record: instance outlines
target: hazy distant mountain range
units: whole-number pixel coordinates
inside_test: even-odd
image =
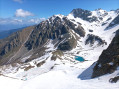
[[[8,37],[4,39],[0,40],[0,65],[1,73],[4,74],[14,73],[13,77],[20,79],[20,78],[24,78],[24,75],[30,81],[33,77],[40,76],[40,74],[49,73],[51,73],[55,71],[61,71],[58,76],[66,76],[77,76],[71,80],[75,83],[80,80],[75,80],[75,78],[80,78],[82,80],[89,81],[87,82],[93,81],[105,83],[105,81],[116,82],[118,83],[119,77],[119,38],[119,9],[111,11],[107,11],[100,9],[93,11],[86,10],[79,8],[76,9],[73,9],[67,16],[61,15],[55,15],[46,20],[39,23],[38,25],[34,26],[30,26],[22,29],[14,33]],[[77,56],[84,58],[84,62],[80,62],[80,60],[77,61],[75,58]],[[62,89],[60,85],[59,89]],[[109,85],[107,82],[105,84]],[[95,78],[94,80],[90,79]],[[66,80],[63,81],[67,81],[67,78]],[[79,88],[74,88],[77,89]]]

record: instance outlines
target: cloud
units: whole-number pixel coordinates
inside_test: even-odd
[[[27,19],[23,19],[9,18],[0,18],[0,25],[7,24],[17,24],[22,25],[20,24],[24,25],[23,24],[31,25],[38,24],[42,21],[47,20],[44,18],[37,18]]]
[[[18,19],[6,18],[0,18],[0,24],[19,24],[23,22],[23,20],[22,19]]]
[[[37,24],[41,22],[42,21],[47,20],[44,18],[39,18],[41,19],[35,18],[37,19],[31,19],[27,22],[36,23]]]
[[[42,21],[47,19],[43,18],[35,18],[29,19],[21,18],[23,19],[17,18],[0,18],[0,31],[3,30],[7,30],[20,28],[29,26],[34,25],[36,25],[40,23]]]
[[[12,0],[19,3],[22,3],[24,1],[20,0]]]
[[[25,17],[29,16],[33,16],[35,15],[31,13],[31,12],[23,10],[24,9],[17,9],[15,13],[15,16],[18,17]]]

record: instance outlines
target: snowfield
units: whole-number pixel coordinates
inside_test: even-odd
[[[106,75],[98,78],[85,80],[81,80],[81,79],[76,77],[77,73],[76,74],[72,74],[72,71],[63,70],[60,70],[56,71],[51,71],[47,73],[40,75],[32,79],[25,81],[14,79],[8,78],[1,76],[0,79],[1,89],[88,89],[86,88],[91,89],[119,89],[119,82],[115,83],[109,83],[109,81],[107,79],[112,75]]]
[[[105,16],[103,15],[105,11],[103,10],[99,10],[101,11],[92,11],[92,16],[96,16],[97,17],[102,16],[104,19],[99,22],[94,22],[90,23],[87,21],[82,20],[81,18],[74,18],[75,17],[71,14],[70,14],[66,17],[77,25],[78,25],[78,22],[82,24],[81,26],[85,29],[86,33],[85,37],[80,38],[77,42],[77,47],[70,51],[64,52],[64,55],[54,61],[55,60],[51,60],[52,55],[54,54],[50,53],[56,50],[56,49],[52,43],[52,40],[48,40],[50,41],[44,46],[48,48],[46,51],[45,55],[39,58],[35,59],[27,64],[27,66],[29,65],[34,67],[26,71],[23,70],[25,69],[19,68],[20,69],[10,67],[4,71],[5,70],[0,70],[4,75],[0,75],[0,89],[119,89],[119,82],[115,83],[111,83],[110,84],[109,79],[114,77],[117,75],[119,75],[119,67],[115,72],[111,74],[107,74],[97,78],[91,79],[91,76],[93,71],[93,67],[104,49],[106,49],[108,47],[112,40],[115,35],[116,30],[118,30],[119,29],[119,25],[116,26],[107,30],[105,30],[105,29],[117,15],[114,11],[106,12],[109,14]],[[102,46],[97,45],[97,42],[91,46],[89,45],[91,44],[85,45],[85,43],[88,34],[92,34],[99,37],[107,42],[107,45],[100,45]],[[86,61],[82,62],[75,60],[75,56],[79,56],[83,57]],[[45,63],[43,64],[39,67],[36,66],[36,63],[38,63],[45,60]],[[62,19],[63,17],[63,15],[55,15],[58,16]],[[28,58],[31,56],[29,56],[24,58],[23,57],[23,61]],[[102,26],[102,23],[105,23],[103,22],[107,23],[106,25]],[[112,17],[112,19],[108,21],[106,20]],[[93,32],[89,32],[89,29],[93,30]],[[74,36],[74,34],[71,35]]]

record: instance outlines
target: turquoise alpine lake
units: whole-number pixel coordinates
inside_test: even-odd
[[[82,62],[84,62],[85,61],[83,57],[77,56],[75,56],[75,60]]]

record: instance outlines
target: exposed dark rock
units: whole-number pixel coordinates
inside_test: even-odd
[[[30,69],[35,67],[36,66],[31,66],[31,65],[27,67],[23,70],[26,71],[30,70]]]
[[[119,8],[114,12],[119,13]]]
[[[106,27],[105,31],[106,30],[108,30],[108,28],[113,27],[119,24],[119,15]]]
[[[0,65],[2,65],[8,63],[8,60],[17,52],[27,39],[27,38],[33,29],[35,27],[33,26],[25,28],[22,30],[18,31],[14,33],[8,37],[4,39],[0,40]]]
[[[37,67],[39,67],[45,63],[45,60],[37,64]]]
[[[51,53],[55,56],[63,56],[64,55],[62,51],[61,50],[57,50]]]
[[[94,67],[92,76],[93,78],[96,77],[109,73],[113,73],[117,68],[119,65],[119,29],[116,33],[116,35],[107,49],[103,51],[99,58],[99,60],[97,62],[96,66]]]
[[[108,23],[103,22],[105,23],[102,23],[102,26],[106,25]]]
[[[92,34],[88,34],[88,36],[85,42],[85,45],[90,44],[92,47],[93,45],[97,40],[98,44],[97,45],[99,46],[107,43],[98,36],[96,36]]]
[[[89,32],[93,32],[93,30],[89,29]]]
[[[83,28],[80,26],[79,26],[75,29],[73,30],[82,37],[86,36],[85,35],[85,32]]]
[[[31,58],[26,59],[24,62],[26,63],[32,61],[32,60],[42,56],[46,53],[45,52],[46,48],[44,47],[42,47],[38,49],[35,49],[31,52],[33,52],[31,56],[29,57]]]
[[[83,27],[82,27],[80,23],[79,24],[77,28],[75,27],[76,25],[70,21],[65,17],[63,19],[70,28],[72,29],[78,34],[82,37],[86,36],[85,35],[85,32]]]
[[[36,26],[26,28],[13,34],[6,38],[2,40],[0,40],[0,65],[2,65],[17,62],[21,62],[22,57],[23,58],[27,56],[31,55],[30,58],[23,60],[22,62],[28,62],[34,59],[44,55],[44,54],[46,47],[44,47],[49,40],[52,40],[55,47],[59,46],[57,48],[63,50],[63,46],[67,48],[64,48],[65,52],[66,50],[70,50],[75,47],[77,43],[76,42],[78,37],[75,37],[76,38],[75,40],[73,36],[72,38],[71,35],[72,34],[74,34],[76,36],[78,36],[77,35],[73,33],[73,31],[77,33],[80,37],[84,37],[85,36],[85,32],[83,28],[80,24],[78,26],[69,20],[68,19],[67,17],[63,16],[61,16],[63,18],[59,18],[61,17],[59,16],[53,16],[47,20],[42,22]],[[56,43],[58,44],[55,44]]]
[[[112,19],[111,17],[106,20],[107,21],[108,21]]]
[[[53,55],[51,58],[51,60],[55,61],[57,58],[58,57]]]
[[[65,42],[60,44],[58,47],[59,50],[66,51],[70,50],[76,47],[77,43],[77,42],[73,37],[69,39],[67,39],[69,40]]]
[[[119,76],[117,76],[115,77],[110,79],[109,82],[114,83],[115,83],[119,80]]]
[[[81,19],[86,20],[90,22],[97,21],[98,19],[98,18],[94,16],[90,17],[88,17],[92,15],[92,12],[87,10],[82,10],[84,9],[76,8],[78,9],[73,9],[71,13],[73,14],[75,18],[78,17],[83,18]]]
[[[70,30],[74,30],[75,32],[81,36],[84,36],[85,35],[85,31],[84,30],[80,25],[76,28],[75,27],[76,25],[70,21],[65,17],[64,16],[61,20],[61,18],[57,16],[52,16],[54,17],[48,18],[50,19],[42,22],[37,26],[36,27],[34,31],[33,31],[25,45],[28,49],[29,50],[39,47],[40,47],[46,43],[49,39],[53,39],[51,40],[57,39],[61,40],[61,35],[69,34]],[[68,42],[64,43],[67,44],[67,43]]]

